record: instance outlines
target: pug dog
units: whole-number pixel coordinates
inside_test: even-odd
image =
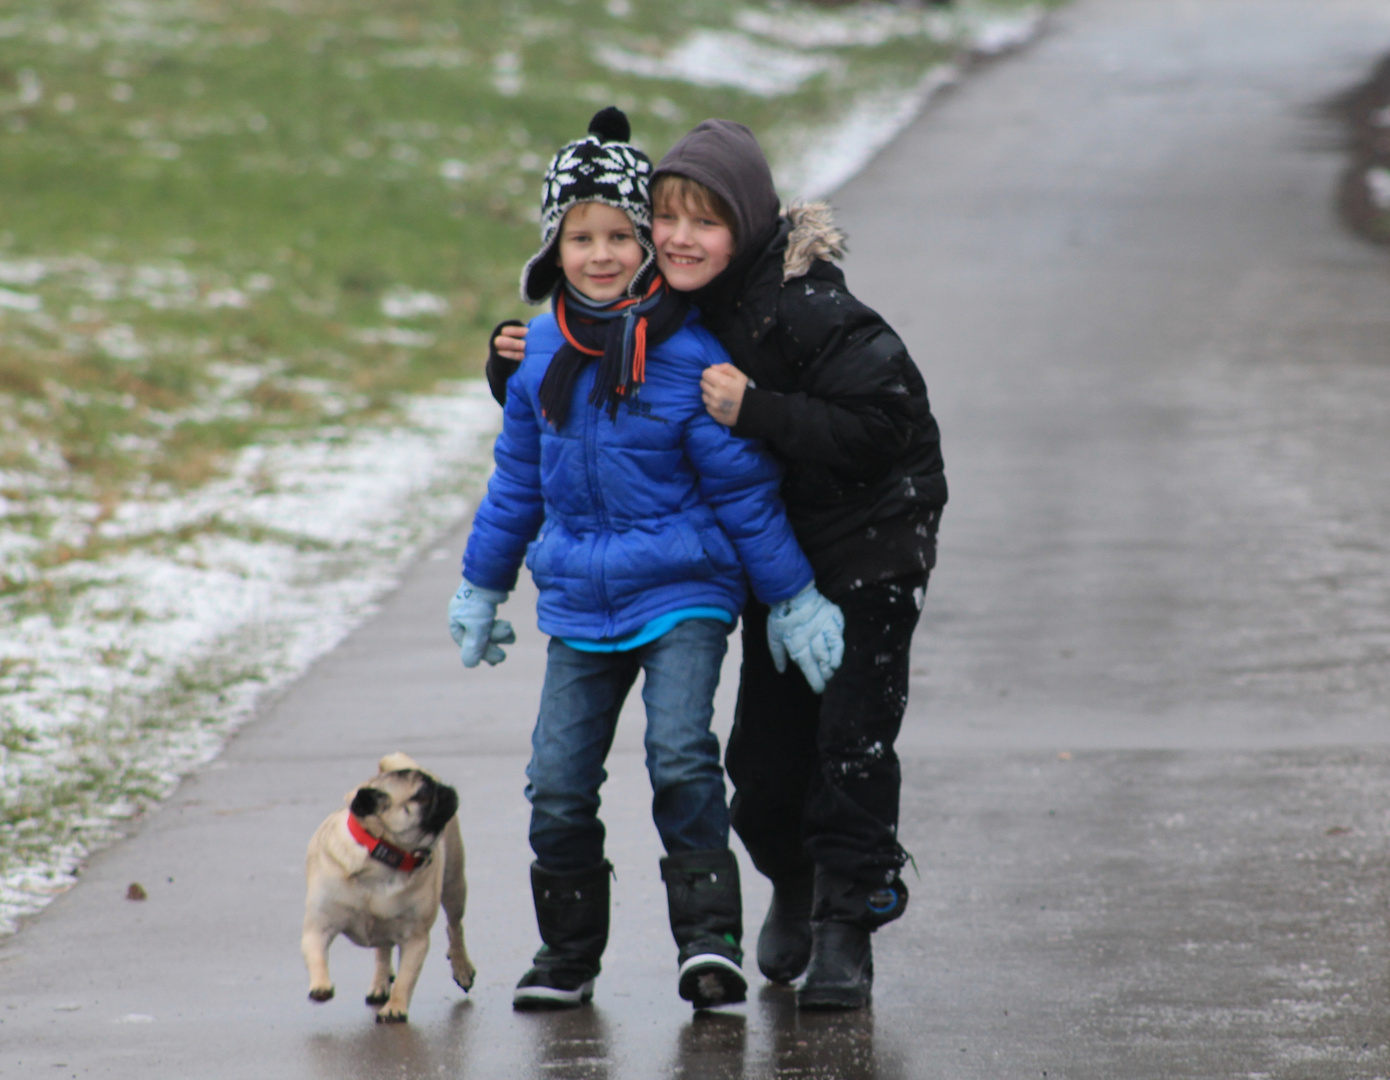
[[[376,949],[376,964],[366,1003],[380,1006],[377,1023],[406,1023],[410,1001],[429,947],[430,932],[442,905],[446,919],[453,980],[466,992],[474,985],[475,971],[466,951],[462,923],[466,899],[463,846],[456,816],[458,797],[454,789],[439,782],[403,753],[394,753],[380,759],[378,775],[345,796],[346,807],[329,816],[314,834],[307,849],[307,898],[301,946],[310,976],[309,999],[322,1003],[335,996],[326,958],[331,943],[340,932],[360,946]],[[400,949],[399,971],[392,976],[392,951]]]

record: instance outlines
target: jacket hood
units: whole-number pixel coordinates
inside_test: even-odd
[[[751,130],[743,124],[728,120],[712,119],[702,122],[678,141],[661,160],[653,174],[653,179],[665,173],[677,174],[699,182],[720,196],[733,210],[740,254],[761,250],[776,230],[780,205],[768,162]]]

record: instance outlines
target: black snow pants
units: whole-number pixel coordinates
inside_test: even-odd
[[[743,614],[743,663],[734,726],[729,739],[725,767],[736,790],[730,806],[731,822],[759,871],[775,881],[794,878],[819,865],[871,886],[892,880],[907,858],[897,838],[901,773],[894,747],[908,699],[911,642],[926,592],[928,573],[858,587],[836,599],[846,616],[844,661],[822,695],[815,695],[794,663],[778,675],[766,642],[767,607],[750,600]]]

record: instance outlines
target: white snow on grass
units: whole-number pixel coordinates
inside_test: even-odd
[[[890,92],[863,96],[834,124],[811,132],[785,133],[773,147],[774,174],[779,190],[792,199],[819,199],[840,187],[857,173],[913,120],[933,94],[958,79],[959,71],[954,65],[944,64],[930,70],[916,87],[906,92]],[[810,147],[799,152],[778,153],[777,149],[786,146]]]
[[[805,6],[779,5],[769,9],[746,9],[737,13],[733,22],[740,29],[802,49],[857,46],[877,46],[896,39],[908,37],[924,37],[944,42],[955,41],[957,20],[950,11],[915,9],[889,3],[866,3],[838,10],[819,10]]]
[[[0,286],[0,307],[18,311],[31,312],[39,311],[42,307],[42,299],[34,295],[20,293]]]
[[[448,304],[444,297],[424,291],[413,290],[404,286],[397,286],[386,292],[380,303],[383,314],[391,319],[412,319],[424,316],[438,316],[447,312]]]
[[[608,43],[599,43],[594,50],[594,57],[599,63],[616,72],[654,79],[674,80],[705,87],[733,87],[757,96],[774,97],[794,92],[807,80],[836,66],[838,62],[833,56],[802,53],[765,44],[737,32],[701,29],[694,32],[668,52],[658,55],[633,52]]]
[[[264,694],[286,684],[366,617],[420,547],[467,512],[466,493],[478,489],[488,469],[499,412],[482,382],[470,382],[447,394],[415,401],[401,427],[326,434],[310,442],[247,448],[227,477],[182,498],[124,504],[96,532],[119,552],[97,562],[72,562],[49,578],[66,603],[14,618],[0,641],[0,701],[11,737],[0,746],[0,795],[5,809],[32,811],[0,832],[0,849],[23,854],[0,865],[0,932],[71,885],[81,861],[97,846],[119,834],[121,821],[172,790],[181,775],[216,755],[227,735],[252,712]]]
[[[49,271],[47,266],[42,261],[34,259],[24,260],[10,260],[0,259],[0,283],[7,285],[32,286],[42,281]]]
[[[993,56],[1021,47],[1033,39],[1041,28],[1043,21],[1043,12],[1041,8],[1030,8],[1014,16],[1008,17],[975,16],[969,20],[970,26],[969,38],[971,47],[976,53]]]
[[[965,43],[975,51],[991,55],[1024,44],[1036,33],[1043,17],[1043,9],[1036,4],[1009,11],[966,1],[947,9],[927,9],[887,3],[862,3],[831,10],[779,4],[767,9],[746,9],[734,15],[737,28],[800,49],[819,49],[875,46],[906,38],[921,38],[945,44]]]

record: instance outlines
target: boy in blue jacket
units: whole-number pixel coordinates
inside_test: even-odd
[[[495,611],[514,586],[523,556],[539,588],[538,626],[552,636],[528,776],[533,894],[542,947],[513,994],[516,1009],[571,1008],[590,999],[608,934],[608,881],[598,794],[620,709],[640,670],[645,676],[647,766],[653,789],[653,817],[668,855],[660,864],[679,964],[678,993],[698,1009],[745,1000],[738,865],[728,847],[729,819],[717,738],[710,732],[714,695],[730,631],[751,592],[772,608],[767,634],[771,652],[792,658],[812,685],[823,686],[841,660],[843,617],[815,588],[813,571],[794,537],[779,497],[780,471],[760,445],[737,437],[707,414],[701,398],[700,373],[728,356],[657,274],[650,230],[649,159],[627,143],[629,127],[621,111],[606,108],[594,118],[587,137],[563,148],[546,172],[540,250],[522,272],[522,296],[530,304],[550,300],[552,311],[531,321],[523,363],[508,382],[504,425],[495,447],[496,470],[477,512],[464,557],[464,580],[450,606],[450,626],[466,666],[500,663],[514,634]]]

